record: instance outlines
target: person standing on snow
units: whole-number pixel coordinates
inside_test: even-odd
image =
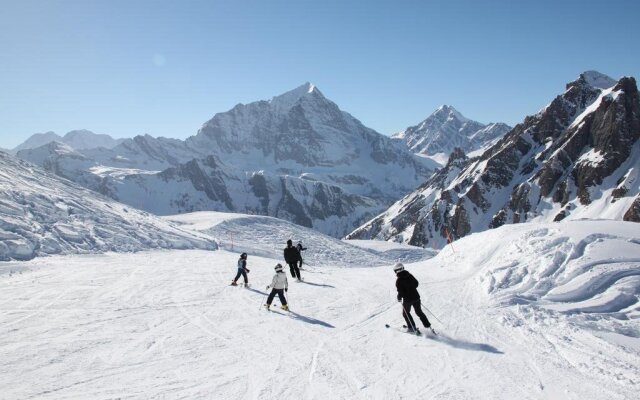
[[[287,248],[284,249],[284,257],[285,261],[289,266],[291,275],[299,281],[303,280],[302,279],[300,273],[299,267],[298,266],[298,262],[302,260],[299,252],[296,247],[292,246],[292,240],[289,239],[287,242]]]
[[[237,280],[243,275],[245,287],[249,287],[247,273],[251,271],[247,267],[247,253],[242,253],[239,258],[237,264],[237,275],[233,280],[231,284],[233,286],[237,286]]]
[[[281,303],[281,308],[286,311],[289,310],[286,298],[283,293],[288,291],[288,283],[286,275],[281,264],[277,264],[275,267],[276,272],[273,278],[271,285],[267,286],[266,289],[273,288],[267,299],[267,303],[265,305],[266,309],[269,310],[272,302],[276,294],[278,295]]]
[[[301,241],[298,241],[296,248],[297,249],[299,254],[300,254],[299,269],[300,270],[302,270],[303,260],[302,255],[301,257],[302,252],[308,248],[303,247],[303,246]]]
[[[403,316],[405,320],[408,331],[411,332],[420,333],[416,326],[414,321],[410,313],[412,306],[414,309],[416,314],[420,319],[425,328],[430,328],[431,324],[422,310],[420,296],[417,290],[419,283],[412,274],[405,270],[402,263],[396,263],[393,269],[397,276],[396,284],[398,301],[402,302],[403,312]]]

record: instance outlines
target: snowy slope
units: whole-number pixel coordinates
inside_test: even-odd
[[[275,259],[282,258],[287,239],[292,239],[295,245],[300,240],[307,249],[303,253],[304,262],[313,267],[344,264],[351,266],[375,266],[384,265],[398,261],[407,262],[415,262],[430,258],[434,255],[434,252],[417,247],[404,245],[389,245],[385,243],[361,241],[342,241],[323,234],[315,230],[307,228],[274,217],[212,212],[197,212],[165,217],[165,219],[182,224],[184,228],[194,229],[215,238],[220,247],[230,251],[243,252]]]
[[[580,221],[555,224],[519,224],[468,236],[429,260],[406,266],[421,282],[419,289],[426,307],[438,316],[430,318],[441,336],[423,339],[397,331],[403,321],[395,295],[392,266],[355,268],[346,261],[302,271],[307,283],[291,283],[288,293],[292,313],[260,310],[277,259],[257,257],[248,246],[251,289],[227,286],[234,273],[238,252],[166,251],[95,256],[56,256],[19,263],[0,263],[0,385],[3,397],[48,399],[71,398],[308,399],[635,399],[640,381],[639,267],[640,225],[620,222]],[[202,230],[233,220],[258,234],[270,232],[260,227],[266,220],[244,225],[245,216],[227,217],[193,215],[191,225]],[[257,243],[258,254],[264,245]]]
[[[640,97],[634,78],[625,77],[617,81],[589,70],[567,85],[566,90],[537,114],[527,117],[502,139],[477,158],[468,158],[460,152],[453,153],[447,165],[428,180],[416,191],[397,202],[388,210],[350,234],[350,238],[374,238],[439,248],[447,243],[447,233],[457,237],[511,223],[530,221],[544,222],[600,218],[640,222],[640,181],[638,177],[640,160]]]
[[[452,106],[444,105],[436,110],[427,118],[417,125],[392,135],[392,139],[403,144],[416,154],[420,154],[444,164],[455,148],[459,148],[468,153],[484,149],[493,144],[507,133],[512,128],[504,123],[491,123],[487,125],[466,118]]]
[[[154,248],[187,249],[193,248],[206,249],[215,249],[216,245],[209,237],[185,231],[166,221],[116,202],[49,173],[33,165],[4,153],[0,153],[0,260],[18,259],[22,260],[44,255],[75,253],[90,253],[110,251],[137,251]]]

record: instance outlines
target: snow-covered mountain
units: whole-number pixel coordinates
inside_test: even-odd
[[[14,154],[21,150],[28,149],[36,148],[47,144],[54,141],[60,141],[63,139],[58,135],[51,131],[44,133],[36,133],[31,136],[24,142],[10,150]]]
[[[43,170],[33,165],[4,153],[0,153],[0,260],[23,260],[42,255],[76,253],[92,253],[110,251],[136,251],[154,248],[186,248],[215,249],[217,244],[204,235],[195,235],[179,228],[167,221],[116,202]]]
[[[468,159],[462,151],[454,151],[446,166],[431,178],[417,191],[397,202],[387,211],[351,233],[350,238],[373,238],[398,241],[417,245],[440,247],[447,243],[448,234],[455,238],[505,224],[529,221],[559,221],[565,219],[600,218],[640,222],[640,103],[635,78],[625,77],[616,81],[600,73],[588,71],[566,86],[566,91],[538,113],[528,117],[497,143],[479,157]]]
[[[110,136],[105,134],[96,134],[88,130],[74,130],[69,132],[62,137],[51,131],[44,133],[37,133],[28,138],[26,141],[11,150],[11,153],[16,154],[22,150],[34,149],[48,144],[55,141],[66,144],[77,150],[81,150],[97,148],[112,148],[123,142],[125,139],[114,139]]]
[[[169,214],[206,210],[231,211],[275,216],[337,236],[342,236],[383,210],[394,201],[413,190],[432,173],[437,164],[415,155],[394,143],[387,137],[367,128],[324,96],[314,85],[308,83],[270,100],[238,105],[228,112],[217,114],[193,136],[184,141],[145,135],[126,140],[112,149],[94,149],[78,151],[83,158],[54,147],[28,152],[19,152],[19,156],[125,203],[160,214]]]
[[[435,160],[446,160],[454,148],[459,148],[468,153],[489,147],[513,128],[503,123],[491,123],[486,125],[466,118],[453,107],[448,105],[443,105],[422,122],[405,130],[392,135],[392,139],[406,145],[412,152],[431,157]]]

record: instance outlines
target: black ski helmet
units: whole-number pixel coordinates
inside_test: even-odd
[[[240,256],[241,259],[246,259],[247,257],[247,253],[245,253],[243,252]]]
[[[287,245],[290,246],[292,245],[292,240],[290,239],[288,240],[287,241]]]
[[[278,263],[275,267],[276,268],[274,268],[276,272],[281,272],[283,271],[283,267],[282,265]]]

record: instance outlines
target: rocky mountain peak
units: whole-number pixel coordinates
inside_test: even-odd
[[[448,155],[457,147],[466,152],[471,152],[485,148],[491,143],[503,136],[512,128],[502,122],[486,125],[466,118],[451,105],[442,105],[427,118],[420,123],[392,136],[394,140],[402,142],[414,153],[428,156],[442,165],[446,163]]]
[[[448,105],[442,105],[437,109],[433,112],[429,118],[448,119],[455,119],[460,121],[464,123],[470,120],[465,117],[458,111],[452,106]]]
[[[307,82],[302,85],[294,89],[277,96],[274,96],[269,102],[273,108],[281,112],[286,112],[299,103],[301,99],[308,99],[327,100],[316,86],[309,82]]]
[[[607,89],[615,85],[618,82],[614,79],[606,75],[596,71],[586,71],[580,74],[580,79],[582,79],[588,84],[593,87],[601,89]]]
[[[617,82],[616,80],[606,75],[596,71],[585,71],[579,75],[578,79],[574,81],[567,84],[565,89],[569,90],[573,88],[583,89],[599,89],[597,90],[607,89],[613,87]]]
[[[459,150],[453,150],[448,164],[417,190],[351,234],[349,238],[372,238],[399,241],[415,245],[440,247],[447,243],[448,235],[445,230],[457,237],[507,224],[531,221],[543,222],[597,218],[634,221],[640,221],[640,198],[637,166],[640,161],[640,96],[634,78],[622,78],[618,83],[600,73],[589,71],[567,85],[567,89],[539,113],[528,117],[478,157],[460,163]]]

